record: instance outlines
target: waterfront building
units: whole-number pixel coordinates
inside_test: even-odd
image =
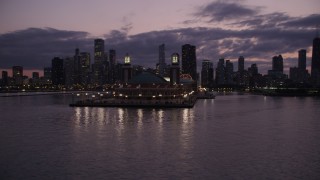
[[[186,44],[182,46],[182,74],[190,74],[193,80],[197,81],[197,71],[196,54],[196,47],[192,45],[188,44]]]
[[[63,66],[64,64],[64,60],[58,57],[54,57],[52,60],[52,73],[51,71],[52,83],[54,85],[64,85],[65,83],[64,66]]]
[[[180,67],[179,62],[180,62],[179,58],[179,54],[178,53],[174,53],[171,55],[171,59],[170,76],[170,83],[171,85],[180,84]]]
[[[207,60],[203,60],[202,64],[201,75],[201,87],[212,87],[213,85],[214,76],[213,63],[211,61]]]
[[[166,65],[165,58],[165,44],[161,44],[159,47],[159,63],[158,61],[159,67],[159,75],[163,77],[165,76]]]
[[[317,36],[317,37],[313,39],[312,54],[311,74],[311,78],[314,84],[316,85],[320,85],[320,39],[318,35]]]

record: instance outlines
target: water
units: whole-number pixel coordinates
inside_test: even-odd
[[[0,98],[0,179],[198,179],[320,179],[320,99],[308,97],[301,98],[285,97],[268,97],[252,95],[234,95],[219,96],[214,100],[199,100],[193,109],[145,109],[123,108],[72,108],[67,106],[71,101],[71,95],[59,95],[12,97]]]

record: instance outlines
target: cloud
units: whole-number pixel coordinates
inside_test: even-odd
[[[225,1],[219,0],[210,3],[197,9],[197,10],[194,14],[194,16],[204,18],[208,18],[209,22],[222,21],[229,20],[238,19],[255,15],[260,11],[260,8],[258,7],[253,8],[240,4],[240,1]]]
[[[72,55],[73,51],[77,46],[81,45],[82,48],[87,48],[89,42],[91,46],[91,40],[86,38],[90,35],[86,32],[74,31],[59,30],[51,28],[31,28],[23,30],[15,31],[0,35],[0,68],[9,68],[15,65],[22,65],[27,69],[40,68],[51,65],[51,59],[56,56],[63,56]]]
[[[315,28],[320,25],[320,14],[311,14],[311,15],[304,17],[299,18],[295,18],[282,24],[284,26],[299,28]]]

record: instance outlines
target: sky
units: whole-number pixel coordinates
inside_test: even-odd
[[[169,63],[170,55],[175,52],[181,53],[181,45],[188,43],[197,46],[197,60],[198,70],[200,70],[202,60],[207,59],[212,61],[215,67],[219,58],[223,57],[234,62],[235,70],[237,69],[237,60],[239,56],[245,56],[245,67],[247,68],[253,63],[257,63],[260,73],[265,74],[271,67],[271,61],[273,56],[280,54],[284,57],[285,72],[288,72],[289,67],[297,66],[298,49],[307,49],[307,63],[310,67],[312,41],[316,34],[316,27],[320,25],[320,0],[314,0],[205,0],[165,0],[159,1],[141,0],[29,0],[0,0],[0,69],[4,70],[16,65],[23,66],[27,75],[30,75],[32,71],[42,71],[43,67],[51,66],[51,60],[56,56],[62,57],[73,56],[76,46],[82,51],[91,53],[91,60],[93,63],[93,41],[96,37],[105,39],[106,51],[114,48],[117,52],[117,61],[122,62],[125,54],[129,53],[132,59],[132,63],[154,68],[158,60],[158,46],[164,42],[166,46],[166,62]]]

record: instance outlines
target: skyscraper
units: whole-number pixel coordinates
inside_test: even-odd
[[[202,64],[201,75],[201,86],[204,87],[211,87],[213,84],[214,75],[213,74],[213,63],[211,61],[207,60],[203,60]]]
[[[64,85],[65,81],[64,74],[64,70],[63,63],[64,65],[64,60],[58,57],[56,57],[52,59],[52,75],[51,73],[52,79],[52,84],[55,85]]]
[[[302,49],[298,51],[298,68],[302,70],[306,70],[306,50],[304,49]]]
[[[244,70],[244,58],[245,57],[241,56],[238,58],[238,72],[243,72]]]
[[[109,51],[109,83],[113,84],[114,82],[115,84],[116,78],[116,67],[115,69],[116,63],[116,51],[112,49],[110,50]]]
[[[80,55],[80,82],[83,84],[88,84],[89,82],[90,65],[91,60],[90,57],[90,53],[88,52],[81,52]]]
[[[238,59],[238,66],[237,81],[238,85],[244,85],[244,73],[245,75],[244,68],[244,57],[242,56],[241,55]]]
[[[159,47],[159,74],[160,76],[164,76],[166,66],[165,59],[165,44],[161,44]]]
[[[320,39],[317,35],[317,37],[313,39],[312,56],[311,74],[311,77],[313,81],[313,83],[320,84]]]
[[[102,64],[102,61],[103,63],[105,57],[104,52],[104,40],[102,39],[95,39],[94,42],[94,63],[98,64]]]
[[[45,67],[44,70],[44,84],[52,84],[52,68],[50,67]]]
[[[7,86],[8,84],[8,72],[6,71],[2,71],[2,84],[3,86]]]
[[[123,76],[123,83],[127,83],[131,78],[132,76],[132,72],[131,59],[128,53],[127,53],[124,60],[124,64],[122,68],[123,74],[122,72]]]
[[[13,66],[12,69],[13,81],[14,79],[15,85],[22,85],[23,81],[23,67],[21,66]]]
[[[229,85],[234,83],[233,80],[233,75],[234,69],[233,64],[230,60],[226,60],[226,72],[225,70],[226,76],[225,74],[226,78],[226,84],[230,84]]]
[[[281,55],[277,56],[274,56],[272,60],[272,69],[275,73],[276,72],[283,74],[283,59]]]
[[[220,58],[217,65],[216,72],[216,83],[217,85],[221,85],[225,84],[225,68],[224,64],[225,62],[224,58]]]
[[[75,73],[75,59],[70,57],[66,57],[63,61],[63,68],[64,78],[64,82],[63,84],[67,86],[72,86],[74,84],[79,83],[77,82],[78,76],[79,75]]]
[[[186,44],[182,46],[182,73],[185,74],[189,74],[192,78],[193,80],[197,81],[197,72],[196,55],[196,47],[192,45],[188,44]]]
[[[23,67],[21,66],[13,66],[12,69],[12,74],[14,79],[19,78],[21,77],[22,79],[23,75]]]
[[[102,39],[95,39],[94,42],[94,63],[92,66],[93,75],[92,80],[93,81],[92,83],[97,85],[101,85],[104,83],[105,79],[104,74],[105,76],[105,71],[104,73],[105,67],[104,62],[106,57],[104,51],[104,40]]]
[[[179,54],[177,53],[173,53],[171,56],[171,64],[172,62],[170,69],[170,84],[172,85],[181,83],[180,82],[180,71],[179,58]]]

